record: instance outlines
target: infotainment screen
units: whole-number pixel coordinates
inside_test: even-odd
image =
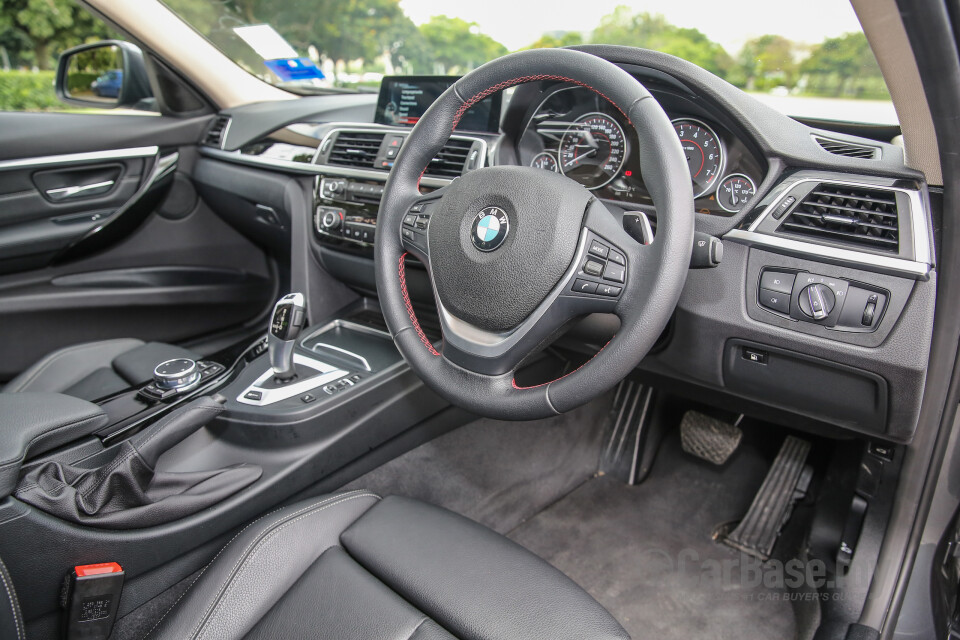
[[[374,119],[375,123],[396,126],[413,126],[437,98],[459,78],[455,76],[386,76],[382,81]],[[466,112],[459,122],[457,129],[465,131],[498,133],[502,99],[502,93],[498,92],[478,102]]]

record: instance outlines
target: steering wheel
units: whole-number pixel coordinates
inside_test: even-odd
[[[628,375],[648,352],[672,316],[686,278],[693,243],[694,209],[687,163],[674,128],[659,104],[635,78],[611,63],[587,53],[559,48],[515,53],[483,65],[457,81],[437,99],[413,128],[398,156],[382,197],[375,248],[377,286],[385,319],[398,349],[426,385],[455,405],[487,417],[516,420],[544,418],[570,410],[602,394]],[[637,132],[643,178],[657,208],[656,239],[643,246],[624,231],[622,222],[582,185],[560,174],[529,167],[490,167],[471,171],[443,188],[424,195],[419,188],[420,179],[468,109],[487,96],[518,84],[543,80],[568,82],[590,89],[611,103]],[[513,375],[523,362],[555,338],[568,323],[589,313],[615,313],[621,321],[617,333],[588,363],[559,379],[532,387],[519,386]],[[420,328],[406,285],[405,260],[410,253],[428,268],[441,321],[443,343],[438,351]]]

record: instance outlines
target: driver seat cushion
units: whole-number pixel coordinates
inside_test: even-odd
[[[3,392],[54,392],[93,401],[151,380],[155,366],[166,360],[182,357],[198,360],[198,355],[187,349],[163,343],[143,341],[131,338],[122,338],[77,344],[51,352],[12,380],[3,388]]]
[[[352,491],[278,509],[245,527],[214,559],[147,637],[153,639],[313,638],[335,640],[453,640],[560,640],[625,639],[630,636],[593,598],[552,566],[513,542],[457,514],[400,496],[382,499],[367,491]]]

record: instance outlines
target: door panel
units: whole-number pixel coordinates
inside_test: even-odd
[[[195,146],[210,118],[184,120],[162,117],[0,113],[0,148],[4,157],[9,155],[8,137],[17,148],[24,132],[17,125],[30,125],[33,139],[43,138],[43,149],[54,153],[0,159],[0,354],[0,380],[7,380],[48,352],[74,343],[122,337],[179,342],[238,327],[262,315],[275,297],[276,269],[266,253],[215,215],[194,189],[190,175],[196,154]],[[61,144],[42,134],[44,129],[57,132]],[[92,145],[84,150],[78,140]]]
[[[146,189],[147,165],[154,166],[159,160],[159,150],[156,146],[129,150],[119,150],[111,157],[108,151],[92,160],[84,160],[88,155],[71,155],[29,160],[20,164],[16,161],[0,162],[0,273],[9,273],[48,265],[61,253],[88,237],[93,231],[111,222],[116,214],[129,215],[128,209],[150,189],[162,190],[167,185],[167,176],[160,176]],[[135,153],[139,157],[122,157]],[[176,169],[173,163],[168,170]]]

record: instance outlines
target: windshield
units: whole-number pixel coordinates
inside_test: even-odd
[[[298,93],[341,91],[376,91],[383,76],[410,74],[459,75],[508,52],[537,47],[556,47],[587,43],[628,45],[653,49],[681,57],[710,71],[790,116],[896,125],[897,118],[879,68],[850,4],[845,0],[809,0],[788,5],[767,0],[733,0],[725,4],[709,0],[673,0],[666,2],[607,0],[555,0],[550,3],[509,0],[464,1],[401,0],[166,0],[167,5],[238,64],[261,79]]]

